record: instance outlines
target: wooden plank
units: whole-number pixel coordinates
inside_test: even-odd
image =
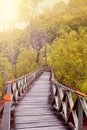
[[[16,129],[26,129],[26,128],[32,129],[32,128],[41,128],[41,130],[42,130],[43,127],[48,128],[48,127],[52,127],[52,128],[57,127],[57,129],[59,129],[60,130],[61,128],[65,130],[65,127],[61,125],[53,124],[52,125],[49,125],[49,124],[41,124],[41,125],[37,125],[36,123],[35,126],[33,124],[30,124],[25,126],[20,126],[20,127],[17,127],[17,126],[15,127]],[[59,128],[60,128],[60,129]],[[50,129],[49,129],[50,130]]]
[[[65,130],[65,127],[61,126],[58,127],[57,126],[53,126],[53,127],[51,126],[50,127],[34,127],[34,128],[30,128],[28,127],[28,128],[25,128],[23,129],[23,128],[19,129],[19,128],[16,128],[15,130],[29,130],[30,129],[30,130]],[[13,129],[14,130],[14,129]]]

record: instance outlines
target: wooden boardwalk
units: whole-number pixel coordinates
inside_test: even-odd
[[[62,120],[56,116],[55,117],[54,111],[51,110],[51,105],[49,103],[49,97],[50,93],[49,89],[50,87],[50,83],[49,79],[50,77],[50,73],[48,72],[44,72],[33,84],[31,89],[30,90],[20,102],[15,106],[14,111],[14,121],[12,127],[11,125],[11,130],[68,130],[68,128]]]

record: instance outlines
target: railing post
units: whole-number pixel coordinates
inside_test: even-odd
[[[82,130],[83,128],[83,111],[80,100],[80,97],[78,97],[78,130]]]
[[[6,85],[7,91],[6,95],[4,97],[5,102],[4,107],[2,120],[0,130],[10,130],[11,120],[11,107],[12,103],[16,103],[16,100],[17,102],[20,95],[20,98],[22,94],[20,93],[24,93],[26,89],[26,92],[28,87],[29,89],[29,87],[34,80],[39,76],[40,73],[41,75],[42,70],[40,69],[36,71],[28,74],[24,76],[22,76],[22,77],[15,80],[7,83]]]
[[[10,121],[11,111],[10,107],[11,109],[11,101],[6,101],[8,102],[5,102],[3,114],[2,122],[1,126],[1,130],[10,130]],[[11,94],[11,84],[7,84],[7,94]]]
[[[57,105],[58,107],[56,109],[58,112],[59,113],[61,114],[61,112],[64,118],[65,116],[65,122],[66,120],[68,124],[71,124],[69,125],[71,129],[78,130],[83,130],[84,127],[84,130],[86,126],[87,127],[85,124],[85,123],[87,120],[87,95],[78,91],[76,91],[63,85],[56,81],[55,80],[54,74],[52,68],[51,70],[51,81],[54,85],[58,87],[57,89],[58,91],[57,90],[58,100],[58,105]],[[56,104],[56,100],[54,100],[54,105],[53,103],[54,107],[57,103]],[[53,92],[55,92],[54,90]],[[59,111],[58,110],[59,108]]]

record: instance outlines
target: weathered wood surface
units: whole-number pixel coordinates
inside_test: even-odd
[[[43,72],[43,69],[39,69],[34,72],[32,72],[26,75],[12,81],[7,82],[6,85],[6,95],[3,97],[5,97],[4,99],[5,101],[3,111],[2,119],[0,127],[1,130],[10,130],[12,115],[11,117],[12,113],[11,115],[12,111],[12,105],[13,107],[15,103],[16,104],[22,97],[23,99],[23,97],[28,90],[30,89],[30,84],[31,86],[32,82],[34,82],[37,77]],[[9,100],[8,98],[9,96]]]
[[[1,130],[10,130],[10,122],[11,112],[10,107],[11,109],[11,102],[9,101],[10,102],[6,102],[4,106],[5,106],[4,109],[2,123]],[[11,94],[11,89],[10,84],[8,85],[7,94]]]
[[[74,130],[87,130],[87,95],[78,91],[73,90],[63,85],[57,81],[55,79],[54,74],[52,69],[51,77],[51,81],[52,95],[52,106],[54,107],[58,114],[60,114],[70,127]]]
[[[54,111],[51,110],[51,107],[49,103],[49,97],[50,93],[49,89],[50,87],[50,83],[49,79],[50,77],[50,73],[48,72],[44,72],[33,84],[31,89],[19,103],[15,106],[14,111],[13,118],[13,122],[11,128],[11,130],[30,130],[28,129],[35,130],[68,130],[68,127],[66,125],[59,117],[55,116]]]

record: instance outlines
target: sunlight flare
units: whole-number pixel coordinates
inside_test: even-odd
[[[8,23],[11,19],[15,19],[16,17],[16,4],[15,0],[4,0],[0,2],[0,18],[4,23]]]

